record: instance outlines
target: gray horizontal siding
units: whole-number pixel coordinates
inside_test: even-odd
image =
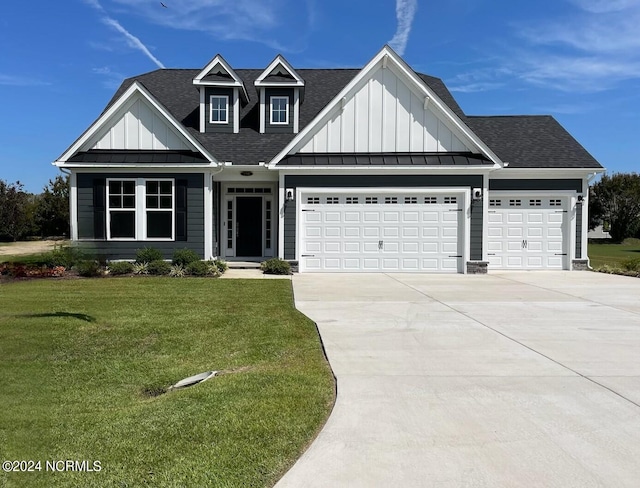
[[[533,179],[511,180],[495,179],[489,181],[489,190],[500,191],[541,191],[545,190],[558,191],[571,191],[582,192],[583,179]]]
[[[482,260],[483,252],[482,242],[483,232],[483,200],[473,200],[471,207],[470,230],[470,260]]]
[[[172,258],[173,250],[187,248],[193,250],[204,258],[204,175],[200,174],[140,173],[142,174],[102,173],[96,174],[80,173],[77,176],[78,220],[78,236],[83,245],[89,248],[98,255],[107,259],[135,259],[136,250],[145,247],[153,247],[162,251],[166,259]],[[94,182],[108,178],[172,178],[176,180],[187,180],[187,241],[109,241],[95,238],[94,219]]]
[[[339,188],[343,187],[364,188],[387,188],[391,187],[406,188],[424,187],[427,192],[429,188],[442,187],[482,187],[483,179],[482,175],[341,175],[293,175],[285,177],[285,188],[311,187],[320,187]],[[284,213],[284,259],[295,259],[297,223],[295,201],[286,202]],[[472,208],[471,219],[471,259],[482,259],[482,204],[480,203],[479,211]]]

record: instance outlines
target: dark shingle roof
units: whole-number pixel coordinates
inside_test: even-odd
[[[510,168],[603,168],[552,116],[546,115],[538,116],[468,116],[466,120],[471,129],[490,147],[503,162],[508,162]]]
[[[235,70],[247,89],[249,100],[240,110],[241,125],[239,133],[199,133],[199,90],[191,82],[201,71],[197,69],[162,69],[125,80],[105,109],[115,102],[134,81],[138,81],[219,161],[231,161],[235,164],[256,164],[269,161],[294,138],[296,134],[273,133],[259,134],[259,98],[254,83],[263,71],[258,69],[241,69]],[[550,116],[466,116],[441,79],[418,73],[420,77],[455,114],[464,122],[504,161],[508,161],[512,168],[518,167],[601,168],[600,164],[563,128]],[[305,80],[304,99],[300,106],[300,131],[361,71],[357,69],[301,69],[296,72]]]
[[[93,149],[91,150],[77,153],[68,160],[72,162],[118,163],[176,163],[180,164],[197,163],[207,164],[208,160],[198,152],[183,150],[101,150]]]

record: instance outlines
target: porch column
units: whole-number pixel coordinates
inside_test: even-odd
[[[204,260],[214,259],[213,250],[213,221],[214,217],[213,212],[213,189],[212,174],[209,172],[205,172],[204,175]]]

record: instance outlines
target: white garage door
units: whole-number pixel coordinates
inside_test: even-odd
[[[391,194],[359,193],[301,193],[300,230],[300,271],[345,272],[407,271],[420,272],[462,272],[462,264],[460,230],[462,196],[454,194]]]
[[[563,269],[566,265],[566,249],[564,232],[566,215],[566,204],[563,198],[528,196],[507,196],[498,198],[491,197],[489,201],[488,244],[487,252],[490,269]]]

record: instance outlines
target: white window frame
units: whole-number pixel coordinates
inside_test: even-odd
[[[106,203],[106,235],[108,241],[175,241],[176,197],[175,178],[106,178]],[[170,181],[172,186],[171,199],[172,197],[172,205],[171,209],[148,209],[146,203],[146,183],[149,181]],[[126,209],[110,208],[109,201],[109,184],[113,181],[133,181],[135,184],[135,208],[131,209]],[[165,238],[147,237],[147,211],[171,211],[171,237]],[[111,237],[111,211],[133,211],[135,215],[134,238]]]
[[[229,95],[211,95],[209,102],[209,122],[212,124],[229,124]],[[214,108],[212,103],[214,98],[221,99],[225,99],[225,116],[226,114],[225,120],[219,120],[217,121],[213,120],[213,114]]]
[[[289,106],[290,102],[289,100],[289,96],[270,96],[270,100],[269,104],[270,108],[270,112],[269,121],[271,125],[289,125]],[[273,118],[274,112],[274,107],[273,102],[276,100],[286,100],[285,109],[285,122],[275,122]],[[280,110],[277,111],[280,112]]]

